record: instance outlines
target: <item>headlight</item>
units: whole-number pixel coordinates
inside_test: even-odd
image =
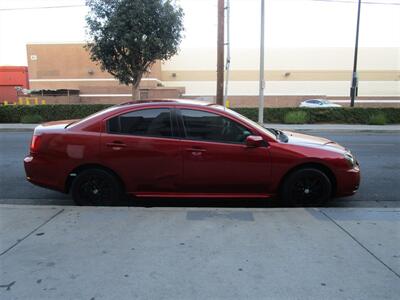
[[[348,163],[350,167],[354,167],[356,165],[356,161],[354,157],[350,152],[346,152],[345,154],[344,152],[344,157]]]

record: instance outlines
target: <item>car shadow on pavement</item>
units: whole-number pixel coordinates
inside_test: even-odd
[[[146,198],[142,198],[126,197],[122,203],[116,204],[119,206],[144,207],[204,207],[227,208],[279,208],[286,207],[279,198],[261,199],[243,199],[221,198]],[[377,202],[365,203],[362,201],[352,201],[340,199],[333,199],[321,207],[381,207]]]
[[[120,203],[116,203],[115,206],[144,207],[204,207],[227,208],[279,208],[286,207],[279,198],[261,199],[243,199],[221,198],[138,198],[127,196]],[[368,201],[352,200],[348,198],[337,198],[329,201],[321,207],[335,207],[339,208],[348,207],[385,207],[385,205],[377,201]]]
[[[138,198],[127,196],[118,203],[115,203],[115,206],[145,207],[205,207],[246,208],[258,208],[279,207],[283,207],[279,200],[274,198],[272,199],[243,199],[221,198],[155,198],[151,197],[147,198]]]

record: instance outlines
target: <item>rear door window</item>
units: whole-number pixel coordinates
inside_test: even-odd
[[[145,109],[131,112],[114,117],[107,121],[107,132],[113,134],[120,134],[140,136],[159,137],[173,137],[171,114],[171,110],[167,108],[159,108],[155,109]]]

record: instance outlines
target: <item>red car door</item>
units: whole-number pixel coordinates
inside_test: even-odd
[[[106,121],[106,127],[105,131],[101,136],[101,159],[103,164],[108,167],[119,175],[125,183],[127,192],[144,195],[161,192],[175,192],[180,182],[182,174],[182,154],[180,148],[180,142],[176,137],[173,122],[171,109],[167,108],[153,108],[137,110],[113,117]]]
[[[220,115],[200,110],[186,109],[181,109],[179,113],[184,136],[182,143],[182,150],[184,159],[183,174],[183,189],[189,193],[214,193],[235,196],[268,194],[270,158],[267,142],[264,146],[254,148],[246,147],[245,142],[246,137],[252,134],[251,130],[231,119]]]

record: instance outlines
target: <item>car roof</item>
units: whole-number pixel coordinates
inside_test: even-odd
[[[223,106],[212,103],[202,100],[180,99],[148,99],[150,100],[145,100],[131,101],[118,104],[109,107],[105,109],[84,118],[73,124],[72,124],[71,128],[81,126],[86,123],[90,124],[93,122],[97,122],[99,117],[105,114],[109,114],[122,113],[130,110],[130,108],[149,108],[153,105],[156,106],[160,104],[178,105],[187,106],[202,107],[215,108],[213,109],[223,108]]]
[[[149,99],[147,100],[142,100],[125,102],[117,105],[118,106],[133,106],[147,104],[177,104],[186,105],[207,106],[212,106],[216,104],[210,102],[201,100],[183,99]]]

